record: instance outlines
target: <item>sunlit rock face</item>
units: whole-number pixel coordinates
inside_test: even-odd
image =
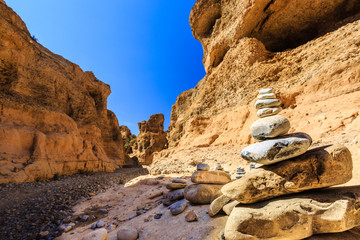
[[[169,150],[157,156],[159,160],[176,151],[196,147],[204,148],[208,147],[237,146],[241,149],[254,142],[249,132],[251,124],[257,119],[254,105],[259,89],[271,87],[276,89],[275,95],[282,101],[282,115],[290,120],[292,124],[289,133],[298,132],[305,132],[312,136],[315,146],[332,142],[346,143],[352,153],[357,154],[355,142],[360,132],[356,126],[360,122],[357,109],[360,105],[359,99],[360,79],[359,59],[360,1],[324,1],[240,0],[200,0],[195,3],[190,15],[190,23],[194,37],[202,43],[204,54],[203,61],[207,74],[194,88],[180,94],[172,108],[168,137],[169,141]],[[191,158],[180,155],[177,157],[190,162]]]
[[[0,133],[0,183],[9,182],[31,181],[51,178],[55,175],[70,174],[82,171],[112,171],[121,166],[128,157],[124,152],[119,126],[116,116],[107,107],[107,98],[111,92],[109,86],[96,78],[92,72],[84,72],[75,64],[51,52],[36,41],[28,31],[25,24],[15,12],[1,0],[0,5]]]

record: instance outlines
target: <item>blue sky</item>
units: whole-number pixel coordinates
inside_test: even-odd
[[[83,0],[4,0],[24,20],[31,34],[35,35],[39,42],[53,52],[60,55],[77,64],[85,71],[93,71],[97,78],[111,86],[112,93],[108,99],[108,108],[116,113],[120,125],[127,125],[133,133],[138,134],[137,122],[148,119],[152,114],[161,113],[165,114],[165,129],[169,126],[171,107],[180,93],[196,86],[197,82],[205,75],[202,63],[202,48],[200,43],[193,38],[189,24],[189,17],[190,11],[196,0],[177,1],[173,0],[109,0],[103,1]]]

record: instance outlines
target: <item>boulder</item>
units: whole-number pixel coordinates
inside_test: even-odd
[[[186,199],[192,203],[197,204],[209,204],[211,201],[213,197],[224,185],[220,184],[192,184],[188,186],[187,186],[184,191],[184,195],[185,199]]]
[[[267,165],[286,160],[300,155],[306,152],[310,146],[312,141],[310,136],[304,133],[296,133],[292,134],[286,135],[285,136],[270,140],[255,143],[245,148],[241,152],[241,157],[251,162],[259,163]]]
[[[250,127],[250,131],[255,140],[264,140],[274,138],[281,135],[285,134],[289,131],[290,127],[290,123],[288,119],[280,115],[274,115],[276,116],[271,116],[264,118],[259,119],[254,122]]]
[[[209,207],[208,215],[209,214],[211,216],[215,216],[218,212],[222,210],[222,209],[227,203],[231,201],[232,200],[224,195],[221,196],[217,198],[213,201],[211,203]]]
[[[80,239],[82,240],[108,240],[108,236],[107,231],[103,228],[101,229],[95,230],[85,235]]]
[[[352,159],[350,151],[346,147],[339,145],[331,145],[333,146],[322,147],[310,150],[305,154],[287,161],[280,162],[272,165],[263,166],[253,170],[243,176],[242,178],[227,184],[221,190],[224,195],[231,199],[236,200],[242,203],[252,203],[282,195],[299,192],[312,189],[322,188],[345,183],[352,178]]]
[[[237,240],[241,239],[254,240],[263,239],[261,240],[272,239],[287,240],[304,239],[314,234],[342,232],[360,225],[360,201],[356,194],[349,188],[333,188],[322,190],[282,197],[250,205],[241,205],[234,208],[227,221],[225,228],[225,236],[226,240]]]
[[[191,177],[191,181],[194,183],[204,183],[221,184],[225,184],[231,181],[231,176],[225,172],[223,171],[197,171],[193,173]]]
[[[126,227],[128,228],[122,228],[117,231],[117,240],[136,240],[138,237],[138,233],[137,229],[130,227]]]

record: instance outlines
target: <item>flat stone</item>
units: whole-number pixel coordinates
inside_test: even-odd
[[[273,88],[265,88],[267,89],[263,89],[259,90],[259,94],[264,94],[273,93]]]
[[[345,183],[349,181],[352,177],[352,159],[350,151],[346,147],[339,145],[334,145],[330,146],[313,149],[302,155],[287,161],[280,162],[275,164],[260,167],[249,172],[240,179],[236,180],[225,185],[221,190],[225,196],[244,204],[252,203],[282,195],[294,193],[312,189],[322,188]]]
[[[262,100],[257,100],[255,104],[255,108],[258,109],[268,108],[273,107],[277,107],[281,105],[281,101],[277,99],[260,99]]]
[[[230,215],[230,214],[234,208],[235,207],[239,204],[241,204],[238,201],[234,200],[230,202],[223,206],[222,210],[228,215]]]
[[[255,143],[243,149],[241,153],[241,157],[248,161],[267,165],[286,160],[300,155],[305,153],[310,146],[312,141],[310,136],[304,133],[295,133],[274,139]]]
[[[333,188],[309,192],[282,197],[250,205],[241,205],[234,208],[227,221],[225,228],[225,236],[226,240],[236,240],[241,239],[256,240],[260,239],[264,240],[283,239],[289,240],[304,239],[314,234],[342,232],[360,225],[360,200],[356,197],[358,194],[358,188],[342,187],[344,188]]]
[[[210,170],[210,166],[209,165],[204,163],[201,163],[197,165],[197,171],[206,171]]]
[[[184,197],[184,189],[179,189],[177,190],[171,191],[167,193],[167,198],[172,201],[177,200],[183,199]]]
[[[87,234],[82,237],[82,240],[106,240],[108,239],[108,235],[107,231],[103,228],[101,229],[99,229],[91,232]]]
[[[257,112],[257,116],[261,118],[262,118],[275,115],[279,113],[281,111],[281,107],[274,107],[272,108],[267,108],[259,109]]]
[[[223,171],[197,171],[193,173],[191,177],[191,181],[194,183],[206,183],[221,184],[225,184],[231,181],[231,176]]]
[[[209,208],[208,212],[209,216],[214,216],[219,212],[221,211],[224,206],[225,205],[232,200],[224,195],[221,195],[221,196],[217,198],[213,201],[211,203],[209,207]]]
[[[170,200],[166,198],[167,199],[163,199],[162,202],[164,206],[169,206],[175,202],[177,201],[175,200]]]
[[[192,209],[191,211],[190,211],[186,214],[185,219],[187,222],[191,222],[198,221],[198,218],[196,214]]]
[[[254,139],[260,140],[264,140],[274,138],[281,135],[285,134],[289,131],[290,127],[290,123],[288,119],[280,115],[274,115],[276,116],[272,116],[256,120],[250,127],[250,131]]]
[[[168,189],[181,189],[186,187],[187,185],[187,183],[175,183],[173,182],[166,185],[167,190]]]
[[[132,227],[128,227],[126,228],[122,228],[117,231],[117,240],[136,240],[138,237],[138,233],[137,229],[136,229]]]
[[[176,202],[169,206],[171,214],[173,215],[177,215],[181,213],[186,209],[187,205],[187,201],[184,199],[182,200],[181,200],[177,202]]]
[[[187,180],[182,178],[175,178],[177,179],[172,179],[172,182],[175,183],[180,183],[187,184]]]
[[[262,94],[258,95],[258,97],[256,98],[261,99],[276,99],[276,95],[273,93],[265,93],[267,94]]]
[[[213,196],[225,185],[219,184],[192,184],[188,186],[187,186],[184,191],[184,195],[185,199],[186,199],[192,203],[199,204],[209,204],[213,198]]]

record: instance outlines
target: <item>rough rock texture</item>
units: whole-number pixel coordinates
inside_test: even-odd
[[[222,209],[227,203],[231,201],[232,200],[224,195],[221,195],[221,196],[212,201],[209,207],[209,211],[208,212],[209,216],[215,216],[218,212],[222,210]]]
[[[360,225],[360,211],[359,206],[360,202],[358,196],[352,192],[347,188],[333,188],[325,190],[309,192],[301,194],[292,195],[287,197],[282,197],[251,205],[242,205],[234,208],[229,217],[225,227],[225,238],[228,240],[237,240],[241,239],[254,240],[260,239],[283,240],[304,239],[314,234],[342,232]]]
[[[151,164],[153,157],[153,153],[158,152],[162,150],[167,147],[168,142],[166,133],[163,129],[164,119],[164,114],[155,114],[150,117],[148,121],[143,121],[138,123],[139,130],[140,132],[136,139],[133,149],[134,154],[138,159],[140,164]]]
[[[154,166],[159,167],[172,163],[174,173],[182,166],[186,166],[203,155],[217,156],[226,170],[235,170],[237,165],[248,164],[232,154],[238,147],[242,148],[254,142],[249,132],[250,125],[257,119],[254,105],[258,91],[263,88],[273,87],[277,96],[282,102],[282,115],[291,121],[290,133],[296,131],[308,133],[313,139],[315,146],[338,142],[348,147],[356,159],[360,157],[357,142],[360,142],[359,118],[360,100],[360,29],[359,0],[319,1],[290,1],[286,1],[211,0],[198,0],[192,10],[190,21],[194,36],[201,41],[204,51],[204,63],[208,73],[194,88],[180,94],[172,108],[171,119],[169,130],[169,148],[154,156]],[[258,19],[266,19],[260,34],[258,29],[250,35],[243,34],[257,24]],[[281,52],[269,52],[276,50],[276,45],[265,39],[268,35],[270,40],[275,40],[287,49]],[[273,13],[267,20],[263,9],[268,5],[267,10]],[[259,35],[258,39],[249,37]],[[310,32],[306,29],[318,29]],[[180,161],[174,162],[174,157]],[[234,163],[230,166],[227,161]]]
[[[240,179],[227,184],[221,189],[224,195],[239,202],[248,204],[282,195],[299,192],[311,189],[322,188],[345,183],[349,181],[352,177],[352,160],[350,151],[347,148],[340,145],[334,145],[328,147],[313,149],[298,157],[271,165],[264,166],[249,172]]]
[[[31,181],[50,178],[55,175],[70,174],[80,171],[111,171],[122,166],[127,157],[123,149],[123,145],[118,122],[116,116],[107,109],[107,98],[111,91],[108,85],[98,80],[92,72],[83,72],[80,67],[51,52],[33,39],[21,18],[2,2],[0,2],[0,129],[0,183],[9,182]]]

